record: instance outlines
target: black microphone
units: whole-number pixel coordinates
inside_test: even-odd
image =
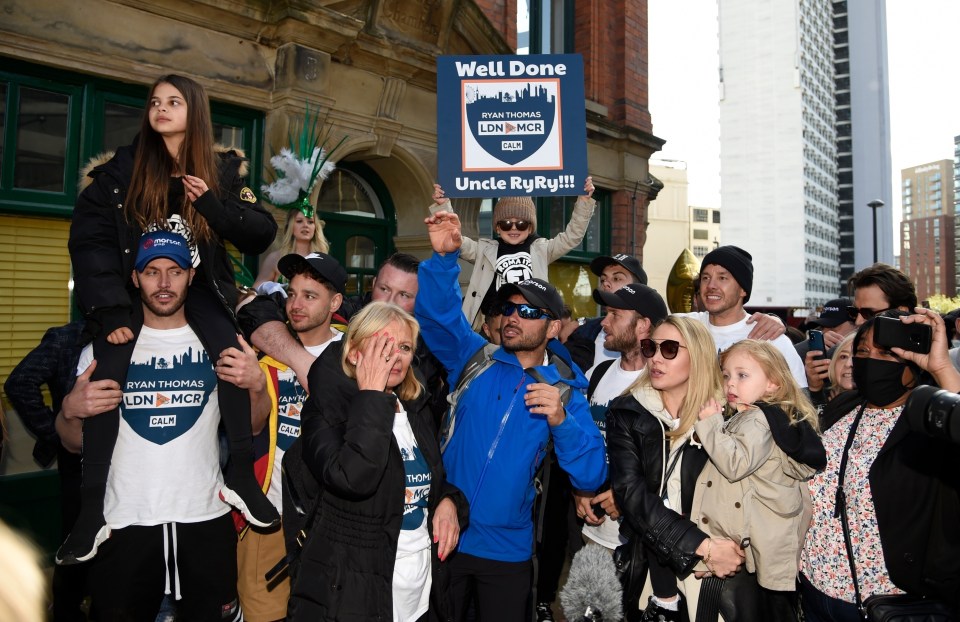
[[[615,571],[612,552],[597,544],[589,543],[574,556],[566,584],[560,594],[560,601],[565,616],[569,622],[616,622],[623,617],[623,590]]]

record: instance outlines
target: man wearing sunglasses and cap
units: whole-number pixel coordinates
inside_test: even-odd
[[[453,212],[439,211],[425,220],[435,254],[419,265],[420,289],[414,309],[427,345],[448,370],[451,385],[455,387],[479,351],[485,351],[485,364],[462,391],[445,424],[443,459],[449,481],[460,488],[470,501],[470,526],[462,535],[457,553],[448,558],[454,619],[462,620],[475,591],[478,618],[481,622],[508,621],[524,622],[529,619],[528,602],[532,579],[534,476],[552,441],[559,462],[577,489],[597,490],[607,478],[604,444],[581,392],[588,382],[563,349],[547,346],[559,334],[562,298],[554,286],[538,278],[504,285],[496,295],[502,307],[501,346],[495,349],[473,330],[460,308],[459,259],[462,240],[459,218]]]

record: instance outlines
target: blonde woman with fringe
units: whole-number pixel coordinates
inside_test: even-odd
[[[312,253],[329,253],[330,245],[323,231],[324,221],[319,219],[314,211],[313,216],[307,216],[299,209],[293,208],[288,214],[281,244],[278,250],[273,251],[264,257],[254,287],[255,288],[266,282],[277,282],[282,276],[278,269],[278,262],[281,257],[295,253],[305,257]]]
[[[612,488],[622,514],[621,533],[631,541],[617,552],[628,554],[632,561],[624,581],[624,605],[629,619],[680,621],[678,581],[696,571],[709,571],[718,577],[733,576],[743,562],[743,552],[735,541],[721,537],[713,538],[688,518],[695,484],[708,458],[693,436],[694,426],[702,405],[722,394],[714,342],[707,328],[696,320],[672,314],[655,328],[650,338],[641,341],[641,352],[646,360],[645,372],[621,397],[612,402],[608,416],[607,438]],[[687,593],[687,607],[696,607],[696,583],[692,578]],[[638,619],[635,612],[643,608],[640,595],[650,593],[654,594]]]
[[[707,534],[742,542],[746,553],[746,571],[755,575],[760,588],[757,603],[761,618],[782,621],[796,620],[796,580],[803,540],[811,518],[811,500],[806,481],[826,465],[826,454],[819,437],[816,411],[794,379],[783,355],[768,342],[748,339],[736,343],[721,354],[720,361],[729,418],[725,418],[717,401],[711,398],[700,412],[694,428],[710,459],[701,474],[694,496],[691,518]]]
[[[314,520],[301,555],[301,566],[291,592],[287,618],[290,622],[381,619],[402,622],[420,622],[435,614],[438,619],[447,619],[448,576],[443,563],[457,547],[460,531],[467,527],[467,502],[460,490],[447,482],[427,394],[412,362],[420,326],[411,315],[392,303],[372,302],[352,318],[344,339],[331,343],[310,369],[311,386],[324,388],[310,395],[302,413],[303,460],[320,482],[321,493]]]

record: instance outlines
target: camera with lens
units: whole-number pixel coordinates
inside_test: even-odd
[[[932,386],[922,385],[914,389],[904,406],[903,412],[912,430],[923,432],[932,437],[943,439],[956,444],[960,444],[960,395]]]

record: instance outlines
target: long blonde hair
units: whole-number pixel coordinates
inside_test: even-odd
[[[0,558],[0,576],[4,577],[0,583],[0,621],[44,620],[44,600],[47,589],[47,585],[42,569],[40,552],[33,543],[0,521],[0,551],[4,551]]]
[[[350,353],[361,348],[365,340],[372,337],[394,321],[406,325],[411,332],[412,346],[415,350],[419,332],[419,324],[415,318],[395,304],[383,302],[371,302],[352,318],[345,336],[341,364],[346,375],[351,378],[356,378],[356,366],[350,362],[348,357]],[[420,396],[424,389],[415,376],[413,361],[396,391],[401,400],[411,400]]]
[[[769,381],[778,387],[772,394],[763,396],[763,401],[780,407],[788,416],[792,426],[806,420],[815,430],[820,431],[815,409],[809,399],[798,385],[782,353],[768,341],[745,339],[732,345],[720,355],[720,365],[722,366],[728,357],[735,353],[741,353],[751,358],[758,364]]]
[[[294,233],[294,226],[297,214],[303,214],[298,209],[294,208],[289,211],[287,218],[282,240],[279,249],[280,257],[296,253],[296,239]],[[328,240],[325,236],[323,229],[325,222],[317,217],[315,211],[313,216],[309,217],[313,222],[315,226],[314,234],[309,244],[310,247],[308,253],[329,253],[330,245]]]
[[[698,320],[677,315],[671,315],[658,324],[651,333],[664,324],[674,326],[681,335],[682,344],[686,347],[690,362],[689,375],[685,395],[681,404],[677,429],[667,432],[668,439],[683,437],[698,419],[699,412],[709,399],[720,397],[722,390],[721,377],[717,363],[715,342],[708,329]],[[647,369],[627,391],[635,396],[646,390],[653,389],[649,374],[650,361],[647,360]]]

